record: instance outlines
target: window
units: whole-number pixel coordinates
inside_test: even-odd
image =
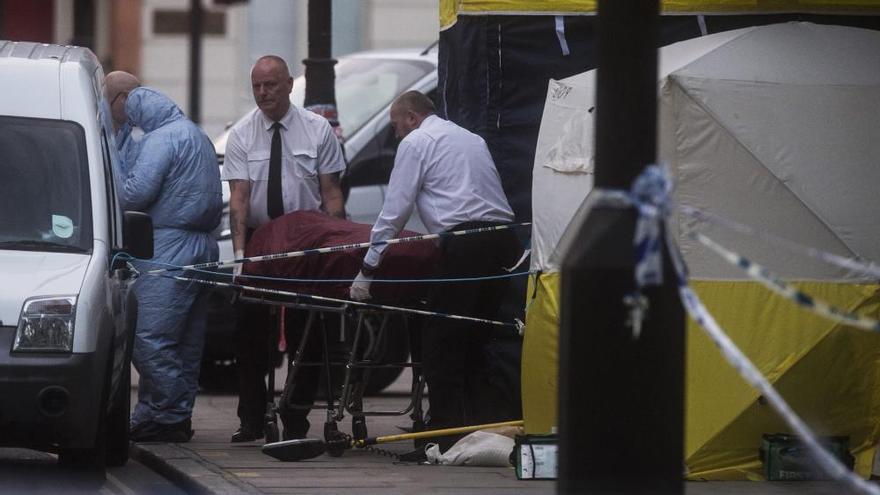
[[[180,35],[189,34],[190,30],[190,16],[188,10],[166,10],[158,9],[153,11],[153,33],[161,35]],[[225,12],[203,11],[202,24],[202,32],[206,35],[224,35],[226,31],[225,26],[226,20],[226,16]]]
[[[72,122],[53,120],[0,116],[0,249],[75,252],[90,252],[93,240],[89,177],[84,132],[81,126]]]
[[[413,84],[433,70],[433,65],[426,62],[390,59],[350,57],[342,59],[335,67],[336,80],[335,89],[340,124],[345,137],[351,136],[379,112],[384,109],[400,94],[410,88]],[[305,91],[305,77],[299,77],[294,82],[292,100],[295,105],[302,107]]]

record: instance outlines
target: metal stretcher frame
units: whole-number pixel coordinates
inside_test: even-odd
[[[389,317],[396,312],[388,310],[368,309],[345,304],[329,305],[279,300],[263,296],[248,296],[246,290],[238,295],[243,302],[269,305],[308,312],[308,317],[295,352],[288,360],[288,372],[283,391],[277,405],[274,397],[275,379],[273,366],[269,366],[265,428],[266,443],[279,441],[277,415],[282,408],[305,409],[318,408],[327,410],[324,432],[325,440],[330,441],[345,435],[338,431],[336,423],[343,420],[346,412],[352,416],[352,436],[356,439],[367,439],[366,416],[401,416],[409,413],[416,432],[424,426],[424,417],[422,405],[425,383],[420,364],[411,349],[411,362],[399,363],[383,363],[384,342],[389,338],[388,323]],[[409,404],[404,409],[389,411],[380,410],[368,411],[363,410],[363,394],[371,370],[390,367],[403,368],[409,367],[413,370]],[[290,399],[297,372],[301,366],[323,366],[326,377],[326,405],[305,405],[292,403]],[[353,340],[345,362],[332,362],[327,330],[324,320],[326,314],[338,315],[340,319],[340,341],[344,343],[349,320],[356,318]],[[304,362],[303,356],[316,320],[320,320],[322,348],[322,362]],[[345,366],[344,378],[338,407],[332,384],[331,366]],[[377,333],[367,323],[367,315],[378,315],[382,319]],[[267,353],[276,353],[277,340],[270,338]],[[362,352],[358,351],[366,337],[368,340]]]

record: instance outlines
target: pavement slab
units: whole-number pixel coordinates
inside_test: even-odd
[[[513,468],[502,468],[422,465],[398,462],[392,458],[361,450],[348,450],[340,457],[321,456],[312,460],[297,462],[282,462],[261,453],[262,441],[238,444],[229,444],[229,438],[239,425],[236,413],[237,398],[233,395],[199,395],[193,416],[194,438],[187,444],[133,443],[133,457],[164,475],[190,493],[233,494],[384,495],[469,495],[521,494],[534,495],[555,494],[555,481],[517,480]],[[831,482],[685,482],[685,494],[690,495],[837,495],[850,493],[845,486]],[[380,416],[366,418],[370,436],[400,434],[400,426],[409,426],[409,416]],[[401,409],[407,405],[408,397],[399,391],[409,391],[404,376],[392,390],[399,393],[368,398],[365,402],[368,408]],[[313,410],[309,417],[314,435],[320,435],[326,414],[325,410]],[[411,451],[412,441],[383,444],[380,449],[399,454]],[[338,424],[341,431],[350,433],[350,416]]]

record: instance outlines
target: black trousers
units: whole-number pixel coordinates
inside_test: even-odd
[[[276,366],[279,355],[277,351],[278,333],[278,315],[281,309],[260,304],[246,303],[241,305],[235,334],[239,392],[238,415],[242,424],[252,429],[262,430],[268,401],[266,381],[269,366]],[[298,368],[290,401],[303,408],[289,409],[283,407],[278,413],[284,426],[285,439],[305,437],[310,426],[307,416],[314,402],[319,383],[321,369],[313,365]],[[285,332],[287,343],[287,352],[293,355],[301,339],[307,317],[307,312],[286,310],[285,319]],[[303,360],[309,362],[320,362],[323,356],[320,323],[317,319],[311,331],[304,352]]]
[[[512,328],[480,323],[433,317],[426,321],[422,336],[422,356],[423,370],[429,389],[429,429],[436,429],[501,421],[515,419],[516,405],[509,404],[510,392],[498,388],[499,381],[493,379],[487,360],[486,346],[505,332],[515,332]],[[523,251],[515,235],[510,229],[471,235],[447,237],[441,243],[441,257],[438,268],[437,278],[453,278],[498,275],[508,273],[502,268],[512,266]],[[435,283],[429,293],[428,305],[432,311],[495,320],[505,291],[506,279],[473,282],[449,283]],[[453,230],[492,226],[497,224],[485,222],[469,222],[456,226]],[[448,448],[457,438],[446,438],[439,441],[442,450]]]

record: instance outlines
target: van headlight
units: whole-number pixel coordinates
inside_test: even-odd
[[[72,352],[76,300],[75,296],[33,298],[26,301],[20,317],[13,346],[13,352]]]

